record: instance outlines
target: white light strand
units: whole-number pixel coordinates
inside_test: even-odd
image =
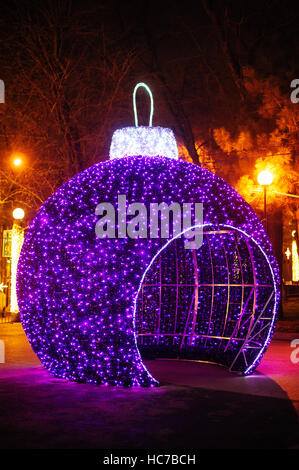
[[[273,190],[268,190],[268,193],[273,193],[289,197],[298,198],[299,198],[299,195],[292,194],[288,193],[281,192]],[[261,188],[256,188],[252,190],[255,192],[261,192],[264,190]]]
[[[297,245],[295,238],[293,241],[292,239],[292,281],[295,282],[299,281],[299,259]]]
[[[277,191],[271,191],[274,193],[285,196],[289,197],[298,198],[299,198],[299,195],[292,194],[288,193],[285,193]]]

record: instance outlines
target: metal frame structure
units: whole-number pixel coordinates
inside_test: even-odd
[[[218,363],[226,366],[231,370],[249,374],[269,341],[275,315],[276,299],[275,282],[271,266],[260,246],[250,237],[240,230],[233,227],[214,229],[206,227],[204,231],[204,244],[199,250],[185,250],[180,237],[168,242],[149,266],[142,282],[136,304],[135,326],[139,350],[144,357],[173,357],[194,359]]]

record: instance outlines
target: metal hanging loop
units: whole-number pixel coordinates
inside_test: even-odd
[[[149,86],[142,82],[139,82],[135,87],[133,93],[133,108],[134,112],[135,126],[138,127],[138,116],[136,104],[136,95],[138,88],[143,87],[148,93],[150,97],[151,107],[150,109],[149,126],[152,127],[152,123],[154,108],[153,96]]]

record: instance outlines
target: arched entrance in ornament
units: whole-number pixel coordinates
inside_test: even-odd
[[[142,358],[179,358],[196,360],[224,365],[231,370],[249,374],[256,368],[269,342],[274,328],[277,297],[273,271],[265,253],[255,240],[243,231],[232,226],[224,225],[216,227],[209,224],[201,226],[203,233],[203,245],[197,250],[185,249],[183,236],[169,240],[154,257],[144,273],[138,292],[135,305],[135,330],[138,347]]]

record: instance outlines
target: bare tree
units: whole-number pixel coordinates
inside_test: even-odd
[[[112,117],[123,98],[122,86],[134,63],[135,57],[135,50],[124,53],[116,42],[111,40],[103,25],[101,6],[94,6],[94,12],[72,9],[70,1],[51,2],[47,5],[37,6],[34,10],[18,8],[12,15],[12,22],[9,28],[10,38],[0,41],[0,51],[10,49],[13,60],[7,60],[3,65],[3,70],[7,78],[7,104],[1,109],[0,144],[3,165],[0,174],[0,203],[3,207],[11,201],[20,201],[35,209],[64,181],[90,165],[106,158],[110,136]],[[26,157],[26,164],[20,173],[13,172],[7,164],[12,153],[21,151]]]

